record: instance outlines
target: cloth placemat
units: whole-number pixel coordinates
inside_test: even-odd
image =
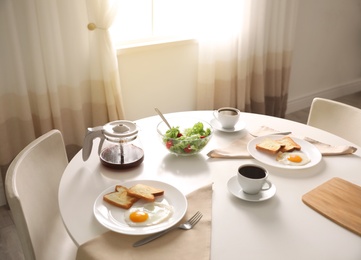
[[[243,159],[252,158],[247,149],[247,143],[257,136],[261,136],[274,133],[280,132],[266,126],[262,126],[251,134],[249,132],[241,138],[232,142],[228,145],[224,147],[210,151],[207,155],[212,158],[232,158]],[[356,152],[357,148],[350,146],[334,146],[320,142],[316,140],[306,137],[301,138],[309,142],[315,146],[319,150],[323,156],[341,155],[350,154]]]
[[[188,219],[198,211],[202,213],[203,217],[193,229],[185,231],[186,230],[176,229],[161,237],[149,243],[139,247],[133,248],[133,243],[150,235],[138,236],[133,236],[121,234],[115,232],[109,231],[79,246],[76,259],[79,260],[90,260],[137,259],[155,259],[159,260],[178,259],[210,259],[211,241],[212,200],[212,184],[209,184],[187,195],[188,207],[186,215],[180,223]]]

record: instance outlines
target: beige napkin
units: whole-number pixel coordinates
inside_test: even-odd
[[[251,141],[254,137],[247,133],[245,136],[240,139],[234,141],[227,146],[217,149],[211,150],[207,155],[212,158],[236,158],[241,159],[252,158],[247,149],[247,145],[249,141]]]
[[[210,151],[207,155],[212,158],[239,158],[241,159],[252,158],[247,149],[247,143],[256,137],[254,136],[261,136],[265,135],[280,132],[266,126],[262,126],[251,134],[247,133],[245,136],[240,139],[234,141],[227,146],[217,149]],[[355,152],[357,148],[350,146],[334,146],[317,141],[307,137],[302,138],[311,143],[320,151],[323,156],[340,155],[351,154]]]
[[[136,248],[132,247],[133,243],[147,236],[135,236],[125,235],[109,231],[96,238],[85,243],[79,247],[76,260],[88,260],[97,259],[101,260],[124,259],[155,259],[159,260],[166,259],[210,259],[211,230],[212,208],[212,184],[209,184],[193,192],[187,196],[188,204],[187,212],[182,222],[188,219],[198,211],[202,213],[203,217],[193,229],[185,231],[180,229],[176,229],[165,235],[147,244]]]
[[[348,154],[352,154],[357,151],[357,148],[352,146],[345,146],[347,145],[341,146],[333,146],[328,144],[322,143],[316,140],[312,139],[308,137],[304,137],[303,139],[308,142],[313,144],[321,153],[323,156],[342,155]]]

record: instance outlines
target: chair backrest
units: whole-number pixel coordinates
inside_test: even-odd
[[[58,203],[58,189],[63,172],[68,163],[66,154],[65,147],[61,133],[57,130],[52,130],[32,142],[20,152],[10,165],[6,174],[5,187],[7,198],[14,221],[22,246],[25,259],[75,259],[76,252],[77,248],[65,229],[60,215]]]
[[[314,127],[321,129],[339,136],[361,147],[361,109],[339,102],[327,99],[321,98],[314,98],[310,110],[307,124]]]

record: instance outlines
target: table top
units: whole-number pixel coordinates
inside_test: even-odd
[[[165,182],[177,188],[185,195],[213,181],[211,259],[337,259],[361,259],[361,238],[355,234],[329,220],[307,206],[302,201],[302,195],[334,177],[339,177],[361,186],[360,161],[361,149],[352,155],[324,156],[320,163],[311,168],[292,170],[265,165],[253,159],[224,159],[208,158],[207,153],[212,149],[221,148],[235,140],[241,138],[246,132],[261,126],[267,126],[280,131],[292,131],[293,135],[301,137],[306,136],[322,142],[334,145],[354,145],[341,138],[321,130],[299,123],[279,118],[249,113],[242,113],[241,120],[247,125],[244,130],[233,133],[216,131],[210,142],[199,155],[182,157],[169,154],[158,138],[156,128],[161,119],[157,115],[135,121],[140,129],[139,135],[145,155],[142,165],[123,171],[110,169],[101,165],[97,152],[98,140],[94,141],[93,150],[88,160],[83,163],[81,151],[71,160],[62,177],[59,189],[59,204],[62,217],[66,227],[73,240],[79,245],[107,231],[96,219],[93,213],[94,202],[100,193],[110,186],[132,180],[150,179]],[[251,202],[242,200],[232,195],[227,188],[227,183],[237,172],[239,166],[247,163],[255,163],[265,166],[269,172],[269,179],[276,187],[276,195],[270,199],[260,202]],[[165,117],[180,116],[190,116],[210,122],[213,118],[213,111],[190,111],[169,114]]]

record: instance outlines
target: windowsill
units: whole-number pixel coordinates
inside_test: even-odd
[[[128,53],[139,52],[153,50],[157,49],[170,47],[187,44],[196,44],[197,40],[193,38],[162,38],[158,39],[148,39],[140,41],[131,42],[119,44],[120,45],[116,46],[117,51],[117,55]]]

